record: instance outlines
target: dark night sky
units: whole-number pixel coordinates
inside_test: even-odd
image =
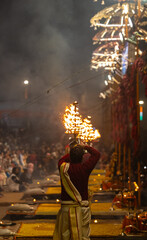
[[[92,50],[92,28],[91,30],[89,20],[95,13],[95,4],[91,1],[89,1],[53,0],[3,0],[0,3],[0,31],[1,35],[0,42],[0,51],[1,55],[0,62],[0,81],[2,92],[1,99],[6,98],[14,99],[17,96],[14,96],[15,90],[20,87],[24,79],[28,79],[31,83],[32,87],[32,93],[39,94],[41,89],[43,90],[63,80],[67,77],[71,77],[76,71],[80,71],[84,67],[86,72],[83,77],[89,72],[89,68]],[[70,82],[66,82],[66,86],[70,84]],[[72,83],[77,81],[75,78]],[[92,75],[91,71],[88,76]]]
[[[93,47],[92,42],[92,38],[94,34],[94,30],[90,28],[90,18],[96,14],[102,7],[99,3],[95,3],[91,0],[5,0],[1,0],[0,3],[0,76],[0,99],[1,103],[9,102],[19,102],[21,109],[21,104],[24,100],[24,88],[23,81],[27,78],[30,82],[28,89],[30,101],[35,98],[41,95],[41,97],[32,104],[27,106],[33,108],[36,104],[40,104],[42,109],[45,105],[47,110],[57,117],[62,114],[66,105],[71,103],[76,99],[79,103],[79,107],[85,109],[97,105],[99,89],[105,85],[101,79],[103,76],[102,72],[90,71],[90,63]],[[64,80],[64,82],[56,87],[47,94],[46,91]],[[86,80],[86,82],[76,86],[73,85]],[[86,116],[89,112],[85,111]]]

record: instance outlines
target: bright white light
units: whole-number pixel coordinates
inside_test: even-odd
[[[29,84],[29,81],[28,80],[24,80],[24,84],[27,85]]]
[[[112,77],[111,79],[111,75],[108,75],[108,78],[111,82]]]
[[[120,31],[119,36],[121,41],[123,41],[123,36],[121,32]]]
[[[131,29],[133,26],[133,24],[131,18],[129,16],[129,22]]]
[[[104,5],[105,4],[104,0],[102,0],[101,5]]]
[[[107,87],[108,83],[108,82],[105,80],[104,82]]]
[[[122,38],[125,34],[125,28],[122,28]]]
[[[144,166],[144,169],[147,169],[147,166]]]
[[[141,100],[139,102],[140,105],[144,104],[144,102],[145,101]]]
[[[135,14],[135,12],[132,8],[132,13]]]
[[[106,97],[104,93],[100,93],[99,96],[101,98],[105,99]]]
[[[128,12],[128,4],[124,4],[123,7],[123,12],[121,13],[127,14]]]

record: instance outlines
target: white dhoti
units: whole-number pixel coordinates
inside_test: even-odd
[[[90,226],[91,214],[90,210],[89,203],[88,201],[82,201],[80,193],[78,191],[72,183],[67,172],[67,171],[69,167],[69,163],[63,163],[65,164],[61,165],[60,170],[62,181],[66,190],[73,200],[74,201],[62,201],[61,204],[61,208],[58,213],[54,232],[53,236],[53,240],[89,240],[90,232]]]
[[[69,201],[70,202],[66,201],[67,202],[62,202],[61,207],[61,208],[58,213],[56,223],[54,234],[53,236],[53,240],[89,240],[90,232],[90,228],[89,226],[91,218],[91,214],[88,201],[83,201],[81,202],[82,206],[81,206],[75,202]]]

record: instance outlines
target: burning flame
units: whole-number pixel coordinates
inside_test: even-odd
[[[85,118],[83,121],[82,127],[81,128],[81,132],[79,137],[85,142],[93,141],[94,140],[101,137],[100,133],[99,132],[97,129],[94,131],[91,123],[90,119]]]
[[[101,136],[98,130],[96,129],[94,132],[95,139],[102,137]]]
[[[77,102],[73,104],[70,104],[69,108],[68,106],[66,107],[64,115],[64,119],[63,121],[66,131],[65,133],[69,134],[72,133],[76,135],[77,137],[85,142],[89,142],[101,137],[101,136],[98,130],[93,130],[93,127],[91,123],[91,117],[89,116],[83,120],[82,121],[82,117],[79,113],[79,110],[77,106]]]
[[[82,119],[80,114],[79,116],[78,107],[77,109],[76,105],[70,104],[70,106],[68,107],[66,107],[64,117],[64,125],[66,129],[66,133],[71,133],[78,134],[80,130],[80,127],[82,123]]]

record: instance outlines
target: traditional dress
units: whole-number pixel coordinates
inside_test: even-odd
[[[100,153],[92,147],[86,147],[86,148],[90,154],[90,158],[80,163],[70,163],[70,159],[69,155],[64,156],[58,163],[61,179],[61,208],[58,213],[56,223],[55,229],[53,237],[53,240],[89,240],[90,233],[90,229],[89,224],[90,224],[91,216],[89,204],[88,199],[88,179],[91,172],[95,166],[100,157]]]

